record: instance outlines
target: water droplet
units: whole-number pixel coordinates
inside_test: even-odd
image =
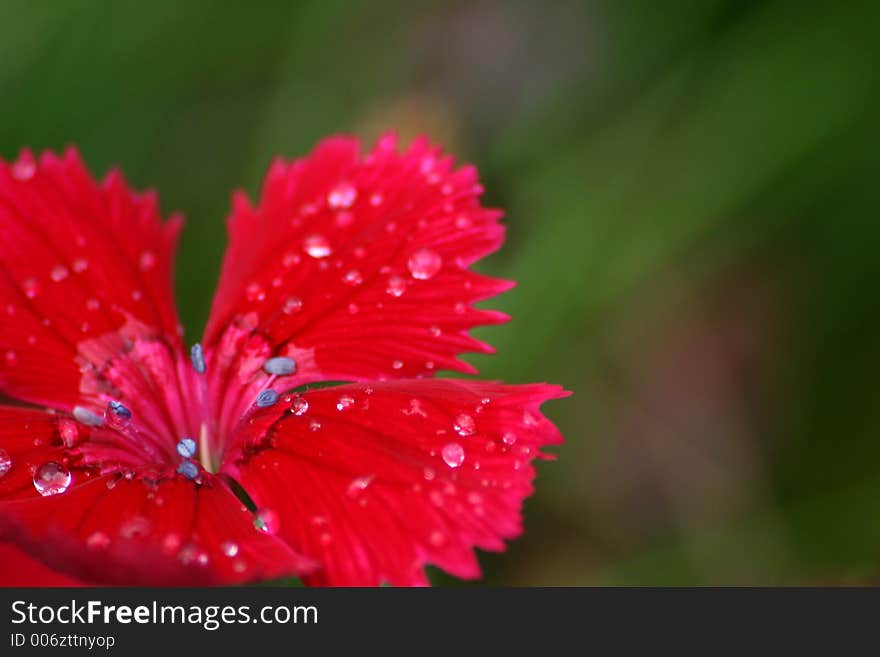
[[[349,395],[341,396],[337,402],[336,407],[338,411],[343,411],[349,408],[354,405],[355,399]]]
[[[531,427],[538,426],[539,420],[536,416],[527,410],[523,414],[523,422],[525,426],[529,426]]]
[[[394,360],[391,365],[393,369],[398,370],[402,369],[404,365],[403,361],[399,360]]]
[[[209,556],[206,551],[191,543],[183,547],[178,554],[178,558],[182,564],[188,566],[192,565],[207,566],[210,560]]]
[[[69,275],[69,271],[67,267],[63,265],[56,265],[50,272],[50,276],[51,280],[57,283],[62,281],[66,279]]]
[[[352,184],[345,182],[341,182],[327,194],[327,203],[330,208],[335,210],[346,209],[350,208],[354,203],[357,197],[357,190]]]
[[[348,306],[348,310],[349,314],[356,315],[359,311],[359,307],[354,303],[350,303]]]
[[[294,415],[300,416],[304,414],[308,411],[309,407],[309,402],[305,398],[301,397],[297,397],[292,401],[291,409]]]
[[[140,257],[139,264],[141,272],[146,272],[152,270],[155,266],[156,262],[156,258],[155,254],[151,251],[143,251]]]
[[[177,443],[176,449],[179,455],[184,458],[191,458],[195,455],[197,448],[197,443],[192,437],[184,437]]]
[[[283,312],[289,315],[294,314],[298,312],[302,309],[303,303],[301,299],[294,296],[290,296],[284,303],[282,307]]]
[[[321,235],[315,234],[306,238],[303,243],[303,247],[306,253],[310,256],[317,259],[324,258],[328,256],[332,253],[332,249],[327,238]]]
[[[386,293],[394,297],[400,297],[405,293],[407,284],[405,279],[399,276],[393,276],[388,279],[386,287]]]
[[[271,375],[280,376],[285,376],[290,375],[296,372],[296,363],[294,359],[287,357],[275,357],[267,360],[263,366],[264,371]]]
[[[324,532],[319,535],[318,541],[321,546],[325,547],[329,546],[332,542],[332,536],[329,532]]]
[[[509,446],[513,446],[517,440],[517,436],[512,432],[506,432],[502,437],[502,441],[505,445]]]
[[[11,469],[12,465],[12,460],[6,451],[0,448],[0,477],[2,477]]]
[[[11,367],[16,365],[18,361],[18,357],[15,351],[11,349],[5,352],[4,359],[7,366]]]
[[[22,282],[22,288],[27,298],[32,299],[36,298],[39,295],[41,288],[39,281],[35,278],[31,277]]]
[[[425,480],[430,481],[434,479],[436,475],[435,471],[431,468],[425,468],[423,471],[423,475]]]
[[[272,406],[278,401],[279,395],[274,389],[265,389],[259,393],[256,401],[256,405],[261,408],[264,408]]]
[[[182,475],[187,479],[191,481],[195,479],[199,476],[199,467],[194,461],[188,459],[181,461],[177,468],[177,473]]]
[[[369,200],[371,207],[377,207],[381,205],[384,201],[384,195],[380,192],[376,192],[371,195]]]
[[[252,302],[257,301],[264,301],[266,297],[266,292],[258,282],[251,282],[246,288],[246,296],[247,300]]]
[[[474,420],[470,415],[464,414],[460,414],[455,417],[453,427],[457,434],[463,437],[472,436],[476,431],[476,425]]]
[[[232,558],[236,557],[239,553],[239,546],[234,542],[230,541],[226,541],[221,544],[221,549],[224,555],[228,557]]]
[[[320,421],[316,420],[311,420],[309,426],[310,430],[314,432],[319,431],[322,427],[322,425]]]
[[[363,277],[361,273],[357,270],[349,270],[343,277],[343,282],[347,285],[351,286],[355,286],[360,285],[363,281]]]
[[[465,458],[465,452],[461,445],[457,443],[449,443],[444,446],[441,451],[441,455],[445,463],[451,468],[456,468],[461,466]]]
[[[73,261],[72,266],[74,273],[82,273],[84,272],[89,268],[89,261],[83,258],[78,258]]]
[[[346,492],[348,496],[353,499],[358,499],[370,485],[374,479],[376,475],[367,475],[365,476],[358,477],[351,481],[347,488]]]
[[[276,535],[280,529],[280,516],[273,510],[265,508],[258,511],[254,519],[254,525],[258,530],[271,535]]]
[[[436,530],[430,533],[429,541],[432,546],[437,548],[442,547],[446,544],[446,536],[440,530]]]
[[[429,248],[421,248],[414,252],[410,257],[407,264],[412,277],[421,280],[426,280],[432,278],[442,267],[442,258],[437,252]]]
[[[54,461],[50,461],[39,466],[34,473],[33,478],[34,485],[38,493],[43,496],[51,496],[63,493],[67,491],[72,481],[72,477],[69,471],[62,465]]]
[[[71,420],[65,418],[58,421],[58,429],[62,442],[66,448],[73,448],[80,440],[80,435],[79,428],[76,423]]]
[[[101,531],[96,531],[90,534],[86,540],[86,544],[89,549],[96,551],[101,551],[105,550],[110,546],[111,540],[107,534]]]

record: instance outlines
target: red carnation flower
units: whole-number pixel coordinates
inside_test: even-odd
[[[532,491],[533,463],[543,446],[562,442],[559,432],[538,410],[543,401],[565,395],[559,387],[431,378],[437,370],[476,371],[456,355],[492,349],[467,334],[473,326],[506,321],[504,314],[471,306],[512,286],[470,271],[467,266],[499,247],[504,237],[499,211],[481,207],[475,169],[454,167],[451,159],[421,139],[399,154],[394,137],[385,137],[365,156],[354,138],[336,137],[322,142],[308,158],[271,165],[257,207],[237,192],[228,224],[230,241],[204,339],[186,350],[172,296],[172,262],[181,219],[160,220],[155,195],[133,193],[116,170],[98,185],[90,176],[75,150],[0,164],[0,391],[22,403],[0,408],[0,580],[17,583],[233,584],[295,575],[312,585],[426,585],[423,565],[430,563],[464,579],[481,574],[472,548],[504,550],[503,540],[521,533],[521,502]],[[350,383],[308,390],[305,385],[330,380]]]

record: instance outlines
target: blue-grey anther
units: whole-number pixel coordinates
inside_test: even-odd
[[[184,458],[191,458],[196,454],[197,445],[194,439],[187,437],[183,437],[178,443],[176,447],[178,454]]]
[[[256,401],[256,405],[261,408],[269,407],[278,402],[279,395],[275,390],[267,389],[260,392]]]
[[[85,425],[93,427],[101,427],[104,423],[103,418],[95,413],[81,406],[76,406],[73,410],[73,415],[75,419]]]
[[[192,460],[184,460],[178,465],[177,472],[189,480],[195,479],[199,474],[199,467]]]
[[[268,359],[263,366],[264,371],[270,374],[278,376],[284,376],[294,374],[296,371],[296,363],[292,358],[286,357],[276,357]]]
[[[206,366],[203,349],[200,343],[195,343],[191,348],[191,362],[194,369],[198,374],[204,374],[206,370]]]
[[[116,416],[123,421],[129,421],[132,417],[132,412],[124,405],[117,401],[109,401],[108,406],[109,410]]]

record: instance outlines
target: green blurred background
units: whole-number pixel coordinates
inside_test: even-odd
[[[490,584],[827,584],[880,582],[880,407],[878,173],[878,4],[677,0],[666,2],[248,2],[40,2],[0,1],[0,155],[10,159],[25,145],[40,148],[77,144],[97,174],[118,163],[135,186],[158,188],[166,212],[179,208],[188,216],[176,286],[190,337],[203,328],[225,240],[223,222],[233,187],[255,191],[270,157],[302,155],[321,137],[341,130],[370,138],[390,127],[408,137],[424,131],[481,170],[490,204],[506,207],[509,238],[506,248],[480,265],[484,271],[520,281],[518,288],[490,304],[514,315],[514,322],[479,333],[500,349],[497,356],[473,358],[485,377],[560,382],[576,394],[548,409],[568,437],[557,462],[540,465],[537,494],[526,505],[526,534],[504,554],[481,556]]]

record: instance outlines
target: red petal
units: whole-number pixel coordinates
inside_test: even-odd
[[[563,440],[557,430],[538,410],[542,401],[566,395],[559,387],[543,384],[521,386],[437,379],[348,385],[311,391],[274,408],[256,413],[247,423],[225,465],[225,470],[238,478],[257,505],[273,510],[279,517],[279,534],[293,547],[322,565],[307,583],[335,585],[426,584],[422,566],[430,562],[459,577],[478,577],[480,572],[472,547],[499,551],[505,549],[503,540],[520,534],[522,500],[532,492],[533,458],[543,456],[538,449]]]
[[[220,479],[203,472],[201,486],[182,477],[159,476],[146,467],[134,468],[125,474],[98,475],[95,469],[78,465],[75,449],[65,449],[59,434],[74,426],[77,431],[89,431],[58,415],[27,409],[0,407],[0,540],[14,541],[31,555],[55,569],[91,583],[132,584],[234,584],[308,572],[312,564],[291,551],[283,542],[254,528],[254,518]],[[33,480],[44,464],[53,464],[71,476],[67,490],[47,497],[39,494]]]
[[[473,167],[454,169],[452,160],[421,139],[401,155],[393,137],[384,137],[370,153],[362,156],[358,140],[341,136],[323,141],[308,157],[288,163],[276,161],[267,174],[258,207],[252,208],[242,194],[237,195],[229,222],[230,242],[206,334],[206,344],[213,354],[212,393],[214,408],[222,409],[220,433],[226,433],[267,380],[259,368],[268,356],[292,356],[297,362],[297,374],[279,382],[279,389],[314,381],[398,378],[429,375],[441,368],[473,373],[474,369],[456,357],[466,351],[490,351],[491,347],[467,335],[471,327],[505,321],[504,314],[472,308],[472,303],[506,291],[512,284],[472,273],[466,267],[499,247],[504,234],[499,211],[480,207],[481,190]]]
[[[82,586],[82,582],[56,572],[52,570],[17,547],[7,543],[0,543],[0,587],[38,586],[43,587],[63,587]]]
[[[75,404],[103,404],[99,388],[112,388],[101,376],[111,357],[116,356],[134,340],[160,341],[169,349],[179,352],[178,322],[172,299],[172,257],[181,223],[178,217],[164,224],[160,219],[154,194],[134,194],[117,171],[111,172],[102,183],[94,182],[74,149],[60,156],[46,152],[36,162],[26,150],[15,164],[0,163],[0,391],[16,398],[69,411]]]

